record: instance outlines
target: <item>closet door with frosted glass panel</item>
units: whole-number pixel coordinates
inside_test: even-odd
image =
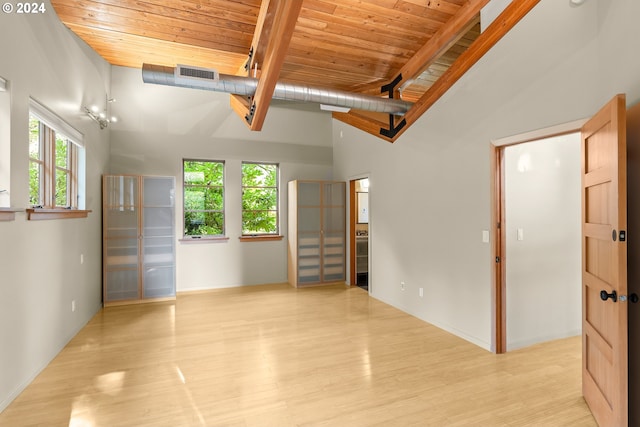
[[[322,281],[327,282],[345,280],[345,189],[346,187],[344,182],[329,182],[323,184],[323,213],[322,226],[323,276]]]
[[[159,298],[175,296],[175,188],[175,177],[150,177],[144,176],[143,181],[142,267],[143,281],[143,298]]]
[[[298,182],[297,195],[298,199],[298,210],[297,214],[298,224],[298,283],[302,285],[306,284],[319,283],[321,280],[321,233],[322,229],[321,222],[321,183],[317,182]]]
[[[139,196],[139,178],[135,176],[105,176],[103,182],[103,212],[104,292],[103,297],[105,303],[138,299],[140,295],[139,254],[139,219],[140,215]]]

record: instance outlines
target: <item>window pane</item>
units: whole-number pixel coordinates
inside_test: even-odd
[[[184,183],[194,185],[200,184],[216,186],[223,186],[224,166],[223,162],[199,161],[184,161]]]
[[[190,211],[185,213],[185,222],[184,226],[185,230],[185,235],[222,235],[224,232],[224,214],[221,212],[212,212]]]
[[[243,234],[274,234],[278,232],[277,227],[277,211],[243,211]]]
[[[276,187],[277,183],[277,165],[273,164],[265,164],[243,163],[242,168],[243,177],[242,178],[242,185],[246,187],[266,187],[264,186]]]
[[[29,165],[29,204],[32,206],[41,205],[40,189],[41,173],[41,165],[37,162],[32,161]]]
[[[275,234],[279,233],[278,226],[278,164],[271,164],[242,163],[242,183],[243,187],[242,198],[242,202],[243,212],[242,216],[243,224],[242,223],[243,234]]]
[[[30,158],[35,159],[41,159],[41,148],[39,136],[40,132],[40,124],[39,120],[30,115],[29,122],[29,154]]]
[[[223,199],[223,188],[219,187],[184,187],[184,202],[185,210],[213,210],[222,211],[224,206]]]
[[[55,187],[56,185],[55,198],[55,206],[62,206],[66,207],[69,206],[68,199],[68,174],[64,171],[57,169],[55,173],[56,173],[56,180]]]
[[[184,235],[188,236],[209,235],[224,235],[224,163],[217,161],[204,161],[184,160],[183,165],[184,174],[183,179],[184,229]]]
[[[250,210],[277,210],[277,190],[274,188],[245,188],[243,191],[243,209]]]
[[[55,157],[56,167],[64,168],[68,168],[68,153],[69,149],[68,146],[68,142],[65,138],[60,136],[56,133],[55,148]]]

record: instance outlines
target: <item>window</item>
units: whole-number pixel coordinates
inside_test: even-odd
[[[68,137],[51,128],[36,116],[31,114],[29,118],[29,187],[30,205],[35,207],[60,208],[78,208],[77,190],[78,186],[76,178],[77,174],[77,148]]]
[[[184,237],[221,236],[225,235],[224,190],[224,161],[183,160],[184,218]]]
[[[90,211],[85,210],[85,178],[86,172],[84,138],[82,134],[51,111],[33,99],[30,99],[28,128],[29,136],[29,203],[33,208],[27,210],[27,218],[32,220],[72,218],[85,218]]]
[[[278,164],[254,163],[242,162],[242,232],[243,236],[252,235],[277,235],[279,231],[278,202]]]

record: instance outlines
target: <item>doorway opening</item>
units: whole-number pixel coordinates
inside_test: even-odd
[[[371,280],[369,262],[369,177],[350,180],[350,280],[351,286],[357,286],[369,292],[369,289]]]
[[[495,141],[491,144],[492,174],[492,253],[494,293],[493,351],[500,353],[541,342],[581,334],[581,276],[580,127],[584,121],[578,121],[555,127]]]

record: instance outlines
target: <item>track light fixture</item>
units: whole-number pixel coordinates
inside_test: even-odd
[[[113,123],[117,122],[117,118],[114,116],[109,116],[109,104],[115,102],[116,100],[107,96],[106,99],[106,104],[104,109],[101,113],[98,106],[94,105],[89,108],[84,106],[85,113],[92,119],[100,125],[100,129],[104,129],[108,127],[109,123]]]

